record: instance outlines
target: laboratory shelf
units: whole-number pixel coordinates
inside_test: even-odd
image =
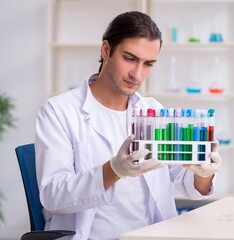
[[[234,1],[234,0],[151,0],[154,2],[162,4],[163,3],[167,4],[170,3],[192,3],[190,4],[195,3],[221,3],[219,2],[226,3],[233,3]]]
[[[163,51],[225,51],[234,50],[234,43],[232,42],[228,43],[163,43],[162,47]]]
[[[234,49],[234,43],[230,42],[231,43],[163,43],[163,50],[179,50],[179,51],[184,49],[185,50],[199,50],[197,49],[206,50],[212,49],[215,50],[221,50],[228,49],[226,50]],[[55,42],[51,44],[51,47],[95,47],[100,47],[100,43],[88,43],[70,42],[63,43]]]
[[[230,50],[234,50],[234,43],[163,43],[163,48],[162,46],[163,51],[189,51],[221,51],[225,50],[229,51]],[[80,48],[85,47],[83,48],[90,47],[99,47],[102,45],[99,43],[88,43],[69,42],[65,43],[53,43],[49,45],[53,48]]]
[[[97,43],[84,43],[86,44],[82,43],[54,43],[50,45],[53,48],[97,48],[101,46],[99,42],[99,44]]]

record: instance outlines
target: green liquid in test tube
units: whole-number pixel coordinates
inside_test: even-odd
[[[187,138],[186,136],[187,140],[188,141],[192,141],[193,139],[193,114],[194,116],[193,111],[192,109],[187,109]],[[187,145],[187,147],[186,147],[188,152],[191,152],[191,155],[190,153],[186,155],[186,160],[192,160],[192,145]]]
[[[169,110],[168,108],[168,121],[167,125],[168,129],[167,132],[168,130],[168,140],[173,141],[175,140],[175,124],[174,113],[174,109],[170,108]],[[175,150],[175,146],[173,144],[169,144],[168,148],[169,152],[174,152]],[[168,160],[174,160],[175,158],[174,153],[169,153],[168,156]]]
[[[161,140],[161,132],[160,128],[161,124],[160,122],[161,118],[160,117],[160,110],[162,109],[155,109],[155,138],[153,138],[157,141]],[[162,159],[162,157],[161,153],[158,153],[158,159]],[[160,145],[159,143],[158,148],[157,150],[160,151],[162,150]]]
[[[181,110],[180,108],[176,108],[174,111],[175,121],[175,140],[180,141],[182,140],[182,125],[181,116],[182,112],[181,114]],[[182,145],[180,144],[176,144],[175,146],[175,150],[177,153],[175,155],[175,160],[180,160],[182,159],[181,156]]]
[[[160,112],[161,116],[161,140],[164,141],[168,140],[168,136],[167,121],[168,113],[168,109],[164,109],[166,108],[163,109],[162,108]],[[167,144],[162,144],[162,152],[167,152]],[[162,160],[167,160],[167,153],[162,153]]]

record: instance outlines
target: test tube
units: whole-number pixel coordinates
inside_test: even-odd
[[[160,112],[161,118],[161,140],[163,141],[167,140],[167,135],[168,137],[167,130],[167,121],[168,113],[168,109],[164,108],[163,109],[162,108]],[[167,152],[167,144],[162,144],[162,152]],[[167,160],[167,153],[162,153],[162,160]]]
[[[153,109],[147,109],[147,119],[146,136],[146,140],[152,140],[154,139],[153,135],[154,123],[154,113]],[[146,144],[146,148],[150,151],[151,151],[151,153],[150,153],[144,158],[149,159],[151,159],[152,158],[152,144]]]
[[[186,109],[182,109],[181,112],[182,132],[181,130],[182,134],[181,140],[183,141],[187,141],[187,129],[186,114],[187,110]],[[181,160],[186,160],[186,153],[182,153],[181,156]],[[182,152],[186,152],[187,148],[186,150],[186,145],[183,144],[182,147]]]
[[[208,139],[208,133],[207,129],[208,130],[207,126],[208,124],[207,122],[208,118],[207,120],[208,116],[207,111],[208,110],[202,109],[200,113],[200,141],[207,141]],[[203,153],[199,155],[199,160],[204,161],[205,159],[205,153]],[[206,151],[205,145],[201,145],[201,151],[204,152]]]
[[[157,141],[161,140],[161,130],[160,128],[161,124],[161,120],[160,113],[161,109],[155,109],[155,130],[154,139]],[[161,146],[162,145],[158,144],[158,149],[157,147],[158,152],[159,152],[163,149],[161,149]],[[162,157],[161,153],[159,153],[158,154],[158,159],[162,159]]]
[[[138,121],[138,115],[140,110],[136,107],[135,107],[132,112],[131,125],[131,133],[135,135],[135,140],[139,140],[139,136]],[[133,142],[132,147],[132,151],[137,151],[139,148],[139,144],[137,142]]]
[[[147,136],[148,120],[147,113],[147,109],[143,108],[141,111],[141,127],[142,125],[141,130],[141,138],[139,139],[143,140],[147,140],[148,139]]]
[[[214,129],[215,113],[215,109],[209,109],[208,112],[208,126],[209,124],[208,129],[208,141],[214,141]]]
[[[174,110],[175,122],[175,140],[180,141],[182,140],[182,125],[181,114],[181,110],[182,109],[178,108]],[[181,152],[182,150],[182,145],[178,144],[176,144],[175,147],[175,151],[177,152]],[[175,156],[175,160],[181,160],[181,155],[180,153],[176,153]]]
[[[187,141],[192,141],[193,139],[193,129],[194,127],[193,122],[193,118],[194,112],[193,114],[193,109],[187,109],[187,114],[186,112],[187,120],[187,138],[186,136]],[[186,149],[187,152],[191,152],[186,155],[186,160],[192,160],[192,144],[187,144]]]
[[[168,139],[166,140],[174,141],[175,139],[175,123],[174,114],[174,110],[173,108],[169,108],[168,111],[168,116],[167,120],[168,119],[167,123]],[[174,152],[175,149],[173,144],[169,144],[168,148],[169,152]],[[169,153],[168,156],[168,160],[174,160],[174,153]]]
[[[157,140],[161,140],[161,136],[160,132],[161,134],[160,127],[161,123],[160,119],[161,121],[160,115],[161,117],[160,113],[161,109],[156,109],[155,112],[155,138],[153,139]]]
[[[154,122],[155,113],[154,113],[153,109],[148,109],[147,112],[147,138],[145,139],[149,140],[153,140],[154,138],[153,136]]]
[[[203,141],[207,141],[208,139],[208,131],[207,133],[208,127],[207,129],[208,123],[208,114],[206,109],[202,109],[200,112],[200,140]]]
[[[193,135],[193,141],[199,141],[200,139],[200,109],[195,109],[194,111],[194,115],[193,120],[194,120]]]

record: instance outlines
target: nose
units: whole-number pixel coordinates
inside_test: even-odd
[[[143,68],[141,64],[138,64],[134,66],[129,73],[129,75],[131,79],[140,81],[142,78],[143,72]]]

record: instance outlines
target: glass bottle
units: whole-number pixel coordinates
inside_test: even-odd
[[[170,75],[168,83],[165,90],[168,92],[179,92],[180,90],[179,84],[178,84],[176,76],[176,64],[177,60],[175,56],[172,56],[170,62]]]
[[[191,79],[188,81],[186,89],[187,93],[192,94],[197,94],[201,92],[201,87],[199,81],[197,77],[197,59],[194,59],[192,65]]]
[[[209,88],[209,92],[213,94],[219,94],[223,92],[224,90],[223,84],[221,83],[220,78],[221,80],[220,67],[220,59],[219,57],[215,57],[214,63],[214,67],[212,73],[213,71],[213,80],[210,85]]]

